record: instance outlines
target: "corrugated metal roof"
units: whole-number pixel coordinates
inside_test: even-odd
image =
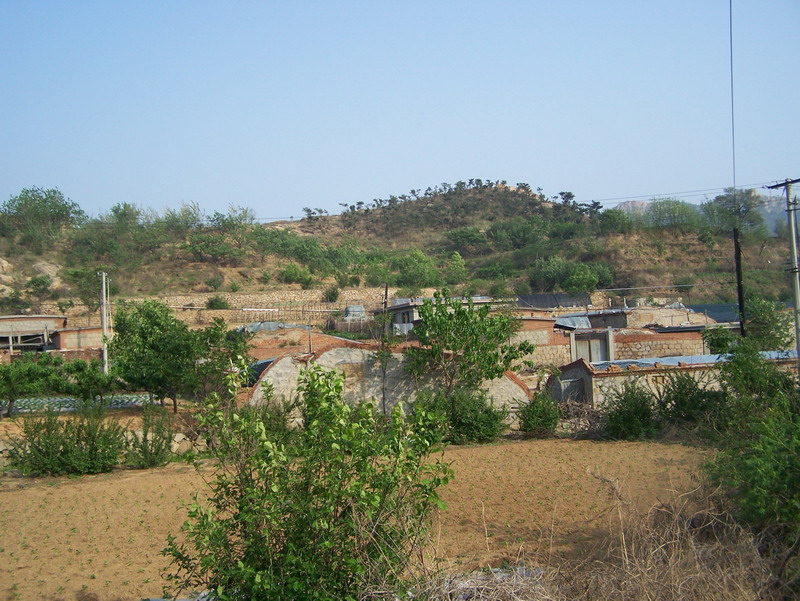
[[[632,366],[640,368],[653,368],[657,362],[662,366],[694,365],[713,364],[727,360],[727,355],[707,354],[705,355],[683,356],[649,358],[645,358],[633,360],[622,360],[595,362],[590,364],[593,369],[599,371],[607,371],[609,367],[614,366],[624,369]],[[797,355],[796,351],[765,351],[760,353],[763,358],[768,360],[791,359],[796,359]]]
[[[555,326],[570,330],[583,329],[591,329],[592,327],[591,323],[588,317],[584,316],[564,316],[556,319]]]

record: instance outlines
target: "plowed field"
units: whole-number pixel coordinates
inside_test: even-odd
[[[693,475],[704,458],[703,451],[685,446],[650,443],[603,443],[583,441],[552,440],[544,441],[516,441],[481,447],[454,447],[446,450],[446,459],[452,461],[456,476],[442,493],[448,509],[438,516],[432,532],[436,554],[458,571],[515,560],[521,556],[546,561],[550,555],[584,556],[614,527],[610,489],[616,485],[626,499],[644,509],[694,487]],[[176,533],[185,516],[180,504],[204,487],[203,477],[191,465],[173,464],[165,468],[145,471],[119,471],[111,474],[76,478],[24,478],[7,475],[0,478],[0,599],[131,600],[162,595],[164,559],[160,554],[169,533]]]

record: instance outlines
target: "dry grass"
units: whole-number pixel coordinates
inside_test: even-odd
[[[455,600],[520,601],[610,601],[614,600],[689,601],[764,601],[791,598],[791,592],[775,577],[781,561],[760,552],[762,541],[733,521],[729,515],[717,509],[715,497],[700,488],[690,493],[675,496],[668,504],[661,504],[643,514],[623,498],[616,480],[592,474],[604,483],[615,502],[609,512],[613,529],[604,545],[594,550],[591,559],[575,561],[552,559],[543,567],[534,567],[537,558],[520,558],[515,567],[479,571],[457,576],[439,576],[420,588],[415,598],[433,601]]]

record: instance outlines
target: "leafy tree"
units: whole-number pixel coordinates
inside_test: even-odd
[[[682,200],[668,198],[654,200],[649,204],[644,217],[648,227],[659,229],[672,229],[683,232],[694,231],[698,228],[700,220],[698,207]]]
[[[419,309],[420,322],[413,330],[421,345],[417,347],[409,347],[406,351],[408,359],[408,370],[416,377],[433,374],[439,387],[448,394],[457,388],[477,389],[485,381],[499,378],[527,355],[533,352],[534,347],[530,342],[510,343],[509,339],[518,326],[518,322],[509,314],[504,312],[491,313],[490,305],[475,307],[471,299],[449,298],[447,289],[435,292],[433,299],[426,299]]]
[[[620,209],[606,209],[598,214],[594,221],[596,231],[602,235],[615,234],[623,234],[630,233],[633,229],[633,222],[627,213]]]
[[[16,238],[18,244],[36,253],[41,253],[45,247],[60,236],[63,228],[80,224],[86,220],[86,214],[76,203],[68,199],[57,189],[45,189],[33,187],[22,190],[17,196],[13,196],[0,206],[0,235]]]
[[[743,233],[767,235],[763,217],[758,209],[764,202],[763,198],[753,189],[737,190],[726,188],[723,194],[719,195],[712,200],[702,204],[701,210],[710,226],[720,232],[730,232],[733,228],[737,228]]]
[[[429,461],[429,427],[423,414],[407,419],[398,405],[390,420],[382,420],[370,404],[348,405],[342,399],[343,377],[315,366],[303,372],[298,390],[304,401],[306,418],[297,443],[290,449],[267,434],[271,412],[257,407],[236,408],[231,401],[238,386],[232,375],[227,400],[213,396],[202,409],[201,422],[219,443],[213,448],[221,461],[207,497],[196,497],[182,530],[181,542],[171,536],[165,554],[172,559],[173,572],[168,576],[177,597],[184,590],[209,589],[215,598],[231,600],[311,600],[356,599],[374,592],[383,594],[396,589],[409,572],[411,556],[426,526],[430,510],[438,503],[437,488],[448,481],[449,471],[440,461]]]
[[[224,321],[216,317],[208,327],[192,331],[199,358],[195,365],[194,388],[193,392],[201,398],[205,397],[214,392],[222,394],[226,388],[226,379],[230,373],[242,369],[242,364],[247,365],[249,357],[251,334],[239,330],[229,331]]]
[[[793,318],[790,312],[784,311],[781,303],[770,301],[758,296],[751,296],[746,303],[746,309],[747,317],[745,325],[747,336],[753,340],[759,350],[765,351],[770,350],[786,350],[794,346],[793,334]]]
[[[101,267],[97,269],[85,268],[79,268],[69,269],[64,272],[64,277],[72,286],[76,295],[87,308],[88,312],[94,312],[100,307],[101,285],[101,280],[99,272],[106,269]]]
[[[52,289],[53,280],[51,276],[44,274],[32,277],[25,283],[26,292],[40,300],[43,300],[53,296],[54,292]]]
[[[177,210],[168,209],[157,223],[161,227],[175,240],[185,241],[188,234],[192,231],[200,229],[203,225],[205,221],[204,214],[196,202],[182,203]]]
[[[466,263],[459,253],[454,251],[445,266],[445,278],[448,284],[464,284],[468,279],[469,275],[466,267]]]
[[[596,289],[599,279],[597,273],[589,266],[583,263],[578,263],[572,268],[571,272],[567,278],[563,283],[563,287],[565,291],[573,295],[582,294],[587,294]]]
[[[4,407],[0,412],[0,417],[11,417],[17,399],[38,395],[45,391],[51,376],[51,372],[37,363],[33,355],[26,354],[22,358],[6,363],[0,363],[0,400],[4,401]]]
[[[173,409],[177,414],[177,397],[189,394],[196,388],[196,365],[201,355],[196,337],[185,324],[177,320],[165,304],[154,300],[147,300],[137,304],[121,304],[116,312],[114,336],[109,347],[109,354],[115,369],[122,379],[133,389],[148,391],[163,403],[166,398],[173,399]]]
[[[395,279],[395,283],[400,286],[404,286],[412,288],[436,286],[440,283],[440,277],[432,259],[419,249],[413,249],[411,252],[394,257],[391,261],[391,268],[397,272]]]
[[[104,374],[101,362],[95,359],[90,361],[77,359],[64,363],[60,369],[61,383],[61,392],[76,397],[85,401],[92,401],[98,398],[102,401],[105,396],[121,387],[121,383],[114,373]]]
[[[484,254],[491,249],[485,235],[476,227],[463,227],[448,231],[445,235],[454,249],[465,256],[472,256]]]

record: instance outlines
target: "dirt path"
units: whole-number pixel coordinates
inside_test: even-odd
[[[581,556],[608,529],[609,486],[587,472],[618,481],[623,494],[644,509],[670,496],[672,490],[685,491],[693,486],[691,477],[703,459],[702,451],[684,446],[649,443],[600,443],[581,441],[521,441],[481,447],[452,447],[446,454],[457,474],[442,494],[448,509],[439,516],[433,533],[438,555],[459,569],[498,564],[525,554],[532,557],[555,552]],[[168,534],[177,532],[186,514],[178,507],[203,487],[203,480],[193,467],[181,463],[157,470],[131,471],[72,479],[0,477],[0,599],[129,600],[162,595],[161,571],[166,561],[160,554]]]

